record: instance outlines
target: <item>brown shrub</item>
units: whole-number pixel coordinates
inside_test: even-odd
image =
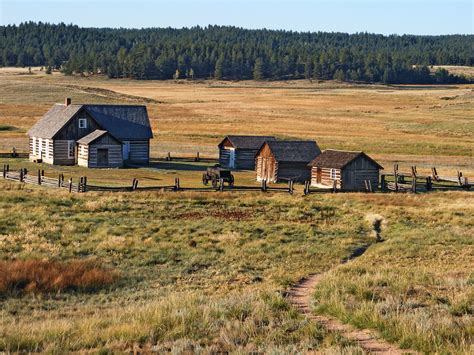
[[[0,296],[10,294],[58,292],[71,290],[92,291],[99,289],[112,284],[118,277],[117,273],[112,270],[104,268],[99,262],[90,260],[73,260],[66,262],[33,259],[31,260],[22,260],[0,261]]]

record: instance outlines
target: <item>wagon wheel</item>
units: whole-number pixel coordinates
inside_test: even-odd
[[[212,184],[213,188],[217,188],[218,186],[218,180],[216,176],[212,176]]]
[[[202,179],[203,185],[207,185],[208,183],[208,181],[207,174],[204,173],[202,177]]]
[[[234,186],[234,177],[231,173],[229,181],[229,186],[232,186],[230,187]]]

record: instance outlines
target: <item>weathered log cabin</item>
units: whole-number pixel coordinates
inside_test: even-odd
[[[264,181],[271,182],[286,181],[290,180],[302,182],[310,179],[310,169],[307,165],[321,153],[316,141],[280,141],[276,140],[265,142],[256,154],[256,175],[257,181]]]
[[[260,136],[238,135],[228,135],[218,144],[219,152],[219,164],[223,167],[230,169],[236,169],[251,170],[255,169],[255,157],[257,152],[264,142],[270,140],[275,140],[275,137],[269,136]]]
[[[345,191],[364,191],[368,189],[372,191],[377,190],[379,181],[379,172],[383,167],[363,152],[358,151],[325,150],[309,164],[311,168],[311,185],[317,187],[328,187],[332,188],[336,183],[336,188]]]
[[[81,143],[81,165],[92,167],[114,167],[121,166],[126,162],[146,165],[149,161],[149,142],[153,136],[146,107],[139,105],[109,105],[87,104],[72,104],[68,97],[64,104],[56,104],[28,131],[30,148],[29,157],[31,161],[40,161],[51,164],[62,165],[75,165],[79,163],[78,141],[94,133],[94,134]],[[92,159],[95,153],[84,153],[90,149],[93,142],[91,152],[100,149],[100,162],[96,161],[84,163],[84,159]],[[109,148],[96,148],[102,143],[94,141],[98,138],[111,144]],[[120,145],[121,157],[117,156],[117,141]],[[86,143],[91,137],[95,140]],[[104,137],[103,131],[107,133]],[[120,163],[116,159],[121,159]]]

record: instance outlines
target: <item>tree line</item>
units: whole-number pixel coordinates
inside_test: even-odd
[[[283,80],[294,79],[338,80],[345,81],[397,83],[457,83],[470,82],[465,77],[452,75],[442,68],[431,74],[429,67],[435,65],[474,65],[474,55],[472,51],[473,35],[443,35],[439,36],[395,35],[388,36],[366,33],[299,32],[276,30],[251,30],[227,26],[212,26],[177,29],[169,28],[127,29],[95,28],[81,28],[75,25],[26,22],[19,25],[0,26],[0,66],[45,66],[47,70],[58,69],[67,75],[89,73],[105,74],[112,78],[159,79],[181,78],[194,79],[208,78],[237,80],[248,79],[262,80],[267,79]]]

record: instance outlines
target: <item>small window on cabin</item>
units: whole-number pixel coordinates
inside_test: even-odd
[[[68,142],[68,158],[71,159],[75,157],[75,141],[71,141],[73,140],[69,141]]]
[[[79,121],[79,127],[80,129],[84,129],[87,128],[87,119],[85,118],[80,118]]]
[[[336,179],[336,169],[331,169],[330,172],[330,178],[334,180]]]

